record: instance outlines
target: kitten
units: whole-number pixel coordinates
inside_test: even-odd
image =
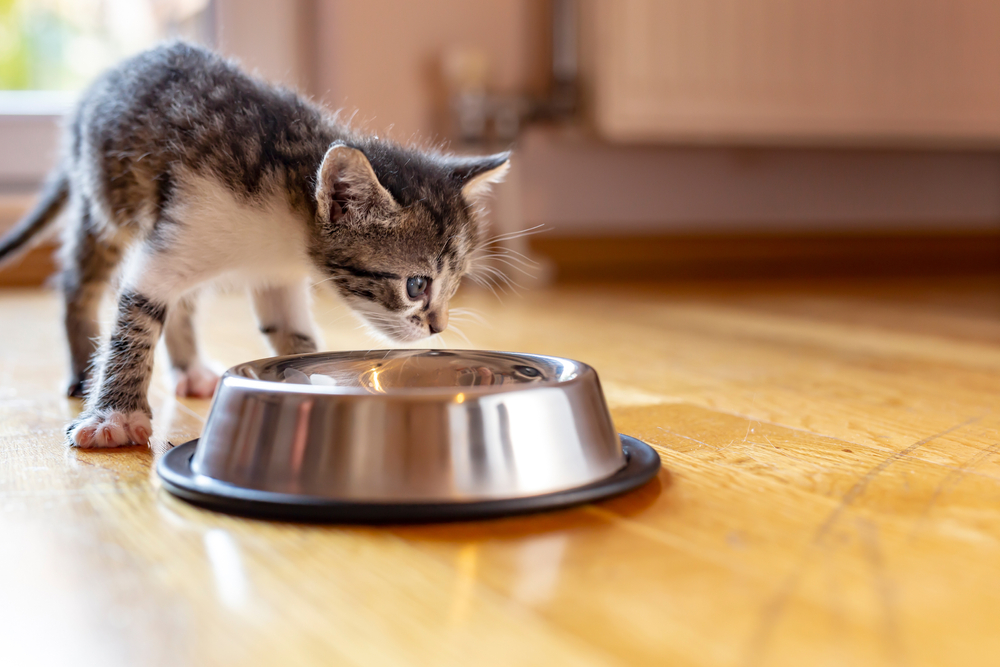
[[[0,259],[22,249],[67,206],[71,214],[63,236],[61,281],[71,362],[70,396],[87,395],[84,412],[67,429],[69,444],[85,448],[148,443],[152,431],[147,393],[157,340],[164,336],[178,395],[208,397],[219,379],[201,360],[192,324],[197,289],[208,282],[237,280],[250,285],[259,326],[278,355],[312,352],[322,346],[309,312],[309,284],[316,276],[329,283],[360,317],[392,341],[413,341],[446,329],[449,303],[481,242],[476,211],[490,184],[500,180],[508,167],[508,154],[468,159],[405,148],[375,137],[355,134],[327,113],[293,93],[267,85],[208,51],[181,42],[144,52],[104,74],[84,94],[66,128],[64,157],[50,178],[40,202],[0,245]],[[118,289],[117,315],[109,338],[98,352],[97,310],[101,294],[114,276]]]

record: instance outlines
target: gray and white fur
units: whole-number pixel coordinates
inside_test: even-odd
[[[351,131],[322,109],[287,90],[273,88],[212,53],[184,43],[173,43],[142,53],[104,74],[86,91],[66,127],[64,154],[35,209],[0,243],[0,260],[18,254],[68,207],[62,247],[60,283],[65,300],[65,324],[71,359],[70,395],[86,395],[85,411],[67,429],[70,444],[84,448],[148,443],[152,430],[147,394],[156,342],[163,335],[179,395],[210,396],[218,380],[199,354],[192,322],[198,288],[208,283],[237,281],[250,286],[260,328],[277,354],[311,352],[322,346],[309,311],[309,281],[325,280],[370,326],[392,341],[413,341],[443,330],[448,324],[448,303],[482,243],[477,211],[490,184],[501,179],[508,166],[508,154],[465,159],[406,147]],[[98,350],[97,304],[113,278],[119,290],[114,328]]]

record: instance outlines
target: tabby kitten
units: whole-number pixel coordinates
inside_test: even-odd
[[[163,333],[178,395],[210,397],[219,379],[200,358],[192,323],[197,288],[210,282],[235,281],[250,285],[259,326],[278,355],[311,352],[322,346],[309,311],[309,285],[317,276],[331,285],[357,314],[392,341],[413,341],[444,330],[448,323],[448,304],[480,243],[476,211],[484,194],[507,171],[508,154],[468,159],[405,148],[375,137],[355,134],[321,109],[289,91],[271,87],[210,52],[184,43],[173,43],[142,53],[101,76],[84,95],[66,127],[64,156],[48,182],[40,203],[0,245],[0,259],[20,251],[66,207],[71,211],[63,238],[61,283],[71,361],[70,396],[86,395],[85,411],[67,428],[69,444],[86,448],[148,443],[152,430],[147,394],[156,343]],[[118,288],[117,315],[109,338],[98,351],[98,301],[113,276]]]

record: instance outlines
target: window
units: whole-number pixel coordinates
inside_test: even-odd
[[[59,119],[71,106],[77,92],[108,66],[161,40],[177,37],[214,45],[215,0],[0,0],[0,193],[5,190],[34,189],[51,167],[57,147]]]
[[[174,36],[211,43],[212,32],[210,0],[0,0],[0,90],[79,90],[102,71],[122,58],[161,40]]]

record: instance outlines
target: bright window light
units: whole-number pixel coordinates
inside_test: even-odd
[[[77,91],[84,87],[103,70],[123,58],[165,39],[180,37],[207,44],[213,43],[212,0],[0,0],[0,90]]]

